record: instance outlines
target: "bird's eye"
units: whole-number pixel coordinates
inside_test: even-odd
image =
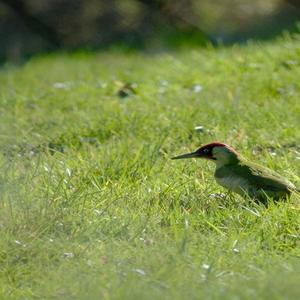
[[[210,153],[209,152],[209,148],[208,150],[207,148],[202,151],[206,154]]]

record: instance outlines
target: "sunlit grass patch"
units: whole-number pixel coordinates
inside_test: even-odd
[[[240,298],[281,299],[296,299],[299,292],[299,195],[294,194],[289,202],[266,206],[253,204],[235,195],[222,195],[225,191],[213,181],[214,166],[203,161],[171,162],[170,157],[194,149],[203,143],[218,140],[231,144],[247,157],[279,172],[299,186],[300,155],[299,148],[300,132],[299,75],[299,39],[286,37],[272,43],[235,46],[227,48],[191,50],[153,55],[112,53],[88,54],[60,54],[33,59],[23,66],[2,72],[0,76],[1,123],[0,176],[0,231],[1,294],[3,298],[90,299],[224,299]],[[121,97],[119,90],[130,85],[135,87]]]

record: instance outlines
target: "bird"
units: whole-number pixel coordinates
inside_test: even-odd
[[[232,147],[224,143],[218,142],[213,142],[202,146],[194,152],[188,153],[173,157],[171,159],[203,158],[214,162],[216,165],[214,176],[217,183],[232,192],[234,192],[244,197],[248,197],[258,203],[262,203],[267,206],[271,198],[275,203],[279,200],[287,200],[293,191],[300,192],[300,190],[296,188],[294,184],[274,171],[270,169],[249,161],[246,159]]]

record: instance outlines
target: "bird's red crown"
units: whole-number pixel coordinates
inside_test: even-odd
[[[237,154],[238,154],[237,151],[228,145],[224,143],[219,142],[215,141],[217,142],[211,142],[213,143],[206,144],[200,147],[196,152],[204,154],[206,154],[204,155],[208,157],[206,158],[212,158],[213,160],[213,149],[216,147],[224,147],[233,152]]]

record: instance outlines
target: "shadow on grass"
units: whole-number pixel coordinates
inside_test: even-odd
[[[286,12],[280,12],[276,15],[263,21],[263,23],[254,24],[246,29],[242,29],[233,34],[221,35],[208,34],[198,28],[190,28],[180,29],[168,27],[162,29],[147,39],[146,35],[144,39],[139,35],[132,33],[125,34],[120,37],[119,41],[114,40],[104,45],[93,46],[89,45],[85,46],[81,45],[77,47],[49,46],[45,47],[44,50],[30,53],[23,53],[20,57],[15,60],[7,60],[3,57],[0,57],[0,67],[15,65],[21,65],[37,55],[44,55],[62,52],[71,54],[79,52],[85,52],[89,53],[115,51],[125,53],[143,52],[150,55],[172,51],[187,49],[214,47],[216,48],[220,46],[224,47],[236,44],[244,44],[250,41],[268,41],[284,35],[288,35],[292,36],[300,33],[300,11],[298,9],[290,15],[286,16]]]

